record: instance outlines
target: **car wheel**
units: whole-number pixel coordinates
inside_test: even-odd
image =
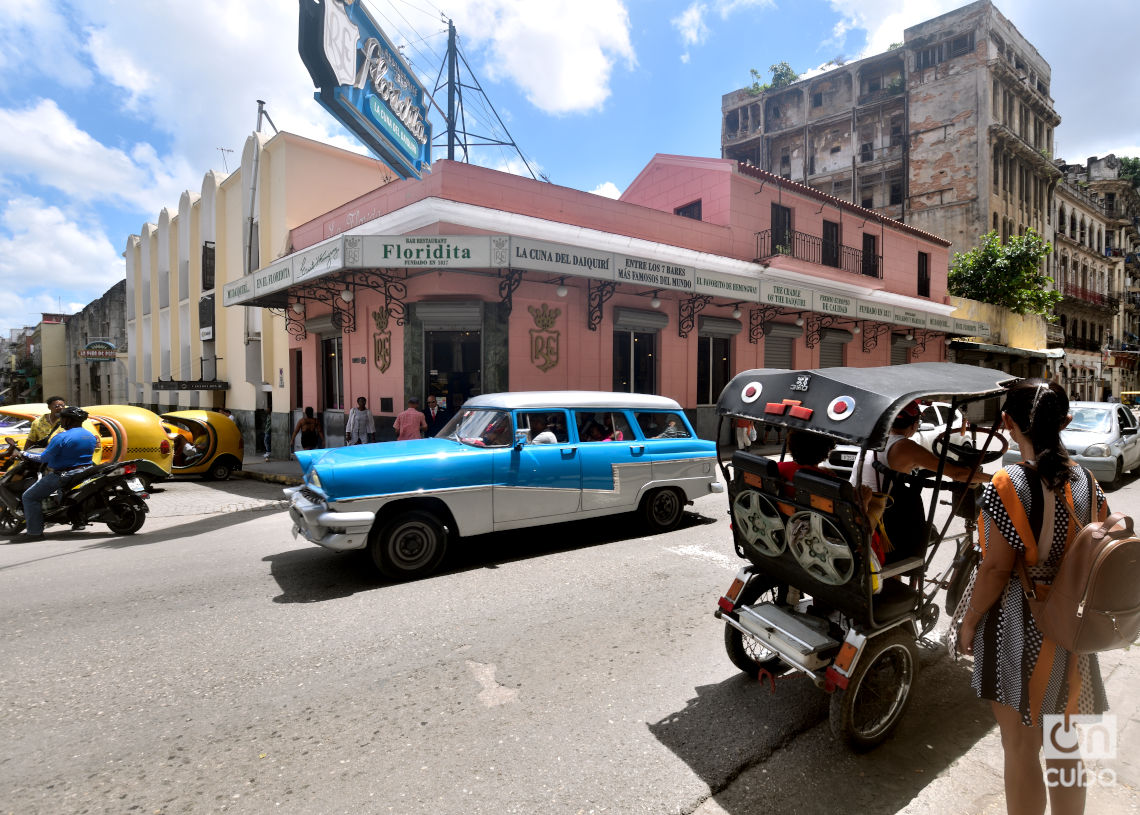
[[[899,722],[908,704],[918,669],[918,652],[914,639],[905,629],[897,628],[869,640],[851,675],[846,689],[835,691],[831,697],[829,720],[833,733],[857,751],[870,750],[887,738]]]
[[[374,530],[369,543],[369,551],[375,566],[383,576],[393,580],[408,580],[425,576],[436,570],[446,554],[448,533],[446,527],[430,512],[416,510],[402,513],[387,521],[378,532]]]
[[[1114,475],[1113,479],[1109,482],[1109,486],[1115,487],[1119,485],[1123,477],[1123,460],[1117,457],[1115,465]]]
[[[131,501],[119,499],[113,501],[109,504],[108,511],[115,517],[107,522],[110,530],[117,535],[132,535],[142,527],[145,520],[145,511],[135,503]]]
[[[231,466],[226,462],[218,460],[211,464],[206,476],[209,480],[216,480],[223,481],[228,480],[232,471]]]
[[[684,496],[679,490],[672,488],[662,488],[650,492],[642,501],[641,512],[646,524],[652,532],[666,532],[671,531],[679,525],[683,515],[685,504]]]

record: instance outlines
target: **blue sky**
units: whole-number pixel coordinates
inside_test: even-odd
[[[76,312],[122,278],[125,240],[166,206],[175,210],[182,190],[199,190],[205,171],[232,169],[256,120],[256,99],[261,98],[278,128],[363,151],[313,100],[311,83],[297,53],[296,0],[150,0],[143,4],[118,0],[0,0],[0,330],[36,323],[42,311]],[[749,72],[785,60],[802,73],[838,56],[853,59],[883,51],[908,26],[962,5],[949,0],[483,0],[365,0],[368,9],[422,75],[434,81],[446,44],[444,16],[454,18],[466,57],[516,141],[537,170],[557,184],[616,196],[656,152],[719,156],[720,96],[751,82]],[[1129,41],[1136,27],[1133,0],[1089,0],[1079,5],[1010,0],[996,3],[1053,67],[1052,94],[1063,121],[1056,135],[1057,155],[1077,163],[1092,155],[1140,155],[1140,67]],[[519,171],[517,158],[490,147],[474,156],[480,164]]]

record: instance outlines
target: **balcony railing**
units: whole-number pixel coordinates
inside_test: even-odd
[[[836,268],[849,273],[882,278],[882,256],[869,253],[812,235],[792,230],[775,230],[769,229],[757,233],[757,261],[763,261],[775,255],[783,255],[823,266]]]
[[[1064,343],[1064,347],[1073,349],[1094,352],[1098,352],[1102,350],[1102,344],[1095,340],[1077,337],[1067,337]]]
[[[1063,294],[1068,297],[1086,302],[1087,303],[1105,307],[1115,311],[1119,307],[1119,302],[1118,298],[1088,289],[1072,284],[1066,283],[1063,288]]]

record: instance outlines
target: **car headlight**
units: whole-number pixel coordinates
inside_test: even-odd
[[[1082,455],[1086,457],[1106,457],[1110,455],[1108,445],[1101,443],[1088,446],[1083,452]]]
[[[308,483],[312,486],[319,488],[321,487],[321,482],[318,473],[313,469],[308,476]]]

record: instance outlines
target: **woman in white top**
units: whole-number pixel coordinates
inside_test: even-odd
[[[375,429],[375,422],[373,416],[367,406],[366,397],[357,397],[357,407],[351,409],[348,415],[345,426],[345,445],[352,445],[370,442],[374,439]]]

